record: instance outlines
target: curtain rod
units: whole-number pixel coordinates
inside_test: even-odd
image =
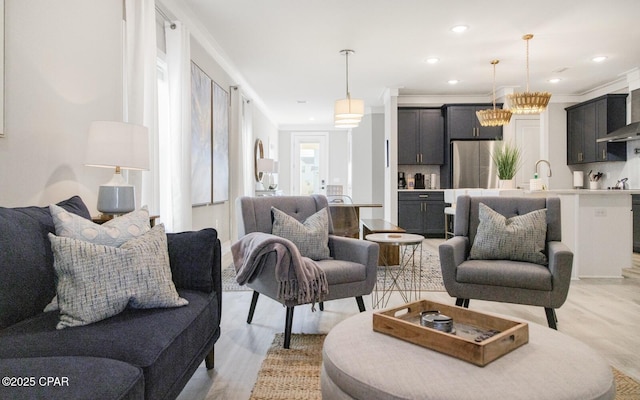
[[[155,9],[158,14],[167,22],[169,22],[171,23],[170,27],[172,28],[170,29],[175,29],[176,26],[173,20],[168,17],[162,9],[157,6],[156,5]]]

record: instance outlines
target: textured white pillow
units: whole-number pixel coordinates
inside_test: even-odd
[[[544,252],[547,226],[546,219],[546,209],[539,209],[526,214],[507,218],[484,204],[479,202],[479,224],[470,253],[470,259],[498,259],[530,262],[545,265],[547,264],[547,258]]]
[[[328,245],[328,212],[326,207],[322,209],[310,216],[302,223],[277,208],[272,207],[273,221],[272,234],[285,238],[293,242],[298,249],[301,255],[316,260],[321,260],[330,258],[330,251]]]
[[[118,247],[127,241],[131,239],[142,235],[150,230],[149,211],[144,207],[140,209],[112,219],[103,224],[97,224],[92,221],[70,212],[52,203],[49,207],[51,215],[53,219],[57,236],[67,237],[90,242],[96,244]],[[51,301],[45,308],[43,312],[54,311],[59,309],[56,295]]]
[[[54,255],[54,267],[58,276],[57,295],[60,312],[60,319],[56,329],[90,324],[118,314],[127,307],[138,308],[176,307],[188,304],[187,300],[179,297],[171,276],[166,236],[163,224],[159,224],[142,236],[132,239],[118,247],[99,245],[71,238],[49,235]]]
[[[102,224],[97,224],[87,219],[67,211],[56,205],[53,204],[49,206],[55,227],[56,235],[66,237],[87,241],[92,243],[117,247],[129,240],[135,237],[142,235],[150,230],[149,212],[146,207],[112,219]]]

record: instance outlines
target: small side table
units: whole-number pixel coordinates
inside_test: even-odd
[[[92,222],[93,222],[97,224],[103,224],[113,219],[115,215],[101,214],[100,215],[91,217]],[[155,226],[155,222],[158,217],[159,219],[159,215],[150,215],[149,218],[150,226],[153,227]]]
[[[364,239],[383,245],[389,245],[398,246],[401,255],[399,267],[394,268],[389,264],[385,257],[382,257],[384,262],[384,278],[382,288],[378,288],[378,281],[376,284],[372,298],[372,308],[386,307],[395,286],[405,302],[409,302],[419,299],[421,288],[422,266],[422,244],[424,237],[416,234],[396,233],[378,233],[366,235]],[[389,286],[387,283],[387,275],[389,275]]]

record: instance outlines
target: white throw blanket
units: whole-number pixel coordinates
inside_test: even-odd
[[[328,291],[328,286],[325,273],[314,260],[302,256],[296,246],[290,240],[270,234],[259,232],[252,232],[243,237],[231,247],[237,282],[242,285],[252,281],[261,271],[270,253],[275,252],[276,259],[275,268],[275,278],[279,283],[278,299],[288,306],[319,302],[323,301]]]

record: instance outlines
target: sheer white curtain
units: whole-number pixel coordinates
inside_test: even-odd
[[[190,51],[189,32],[180,21],[165,22],[166,56],[169,91],[170,124],[166,137],[161,138],[160,149],[160,165],[161,187],[160,216],[169,231],[178,232],[192,229],[191,184],[191,101]]]
[[[251,196],[255,187],[254,172],[254,157],[253,150],[254,146],[253,139],[252,114],[252,106],[250,101],[243,97],[242,100],[242,133],[241,154],[243,162],[243,169],[242,173],[243,181],[243,195]]]
[[[137,196],[137,207],[141,204],[148,205],[151,213],[156,213],[158,209],[158,158],[157,109],[156,44],[155,15],[155,5],[154,0],[125,0],[124,55],[124,121],[145,126],[149,129],[150,137],[150,171],[146,172],[129,171],[128,181],[136,186]]]

